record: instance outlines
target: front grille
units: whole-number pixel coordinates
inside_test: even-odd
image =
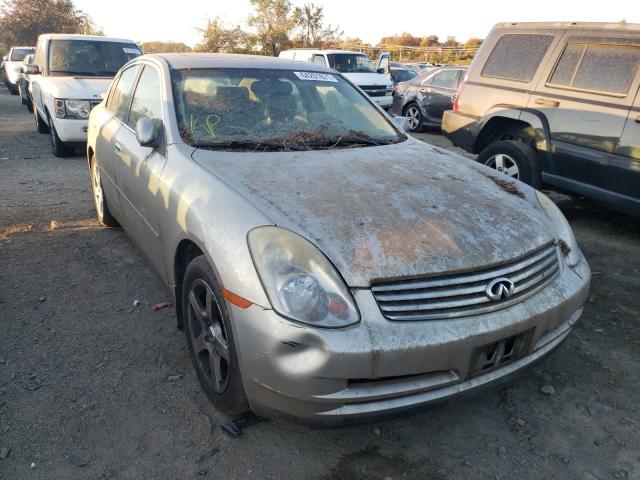
[[[391,320],[401,321],[446,319],[491,312],[511,306],[538,292],[551,282],[559,272],[559,261],[558,250],[555,244],[548,244],[517,260],[487,269],[459,274],[400,281],[391,281],[372,285],[372,292],[384,316]],[[497,301],[491,300],[485,291],[489,282],[499,278],[505,278],[514,283],[512,296]]]
[[[387,94],[386,86],[384,85],[374,85],[370,86],[361,86],[360,88],[371,97],[384,96]]]

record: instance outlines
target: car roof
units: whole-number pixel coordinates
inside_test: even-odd
[[[353,54],[366,55],[364,52],[358,51],[331,49],[321,50],[323,49],[307,49],[301,48],[303,49],[294,49],[284,50],[287,52],[296,52],[301,51],[322,54]]]
[[[313,71],[324,72],[334,72],[326,67],[311,63],[275,57],[271,57],[254,55],[232,54],[210,53],[158,53],[138,57],[139,59],[150,58],[160,58],[167,62],[171,68],[177,69],[202,68],[247,68],[270,69],[293,70]]]
[[[54,39],[59,40],[76,40],[99,41],[110,42],[127,43],[131,43],[135,44],[134,40],[113,37],[109,37],[97,35],[64,34],[43,34],[38,37],[40,38],[52,40]]]
[[[515,27],[532,28],[559,29],[611,29],[618,30],[622,29],[634,31],[640,31],[640,24],[636,23],[627,23],[623,21],[618,23],[606,22],[504,22],[496,24],[494,28],[511,28]]]

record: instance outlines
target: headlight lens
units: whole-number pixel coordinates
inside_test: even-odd
[[[334,267],[316,247],[300,236],[282,228],[266,226],[253,229],[248,236],[248,242],[253,260],[266,292],[274,309],[280,314],[291,319],[318,327],[333,328],[343,327],[359,322],[359,315],[354,301],[344,282]]]
[[[551,199],[537,190],[537,196],[539,204],[545,211],[555,228],[557,240],[561,243],[561,249],[565,256],[566,263],[570,266],[576,265],[579,261],[579,248],[571,228],[568,222],[560,210]]]
[[[70,99],[65,101],[66,113],[67,111],[67,117],[87,119],[89,117],[90,109],[90,105],[89,101],[85,100],[76,100]]]

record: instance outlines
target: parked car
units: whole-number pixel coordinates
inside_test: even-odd
[[[22,70],[23,61],[26,56],[34,53],[34,47],[12,47],[4,62],[3,69],[6,78],[5,83],[11,94],[16,96],[18,93],[18,86],[17,84],[18,78]]]
[[[75,147],[84,145],[87,137],[87,121],[91,109],[101,101],[104,94],[116,73],[124,64],[141,53],[137,45],[130,40],[99,36],[60,34],[45,34],[39,36],[33,66],[27,66],[30,77],[30,92],[33,102],[34,115],[37,131],[41,133],[49,133],[51,141],[52,151],[55,156],[62,157],[69,155]]]
[[[30,81],[28,71],[29,71],[28,67],[25,69],[25,65],[33,65],[34,54],[29,54],[24,58],[23,62],[23,66],[17,80],[18,91],[22,104],[27,106],[29,112],[33,113],[33,102],[30,95],[29,89],[29,85]]]
[[[370,96],[374,102],[384,109],[388,109],[392,105],[393,84],[389,72],[390,57],[388,53],[382,53],[375,67],[365,53],[354,51],[328,50],[296,49],[281,52],[279,56],[286,59],[308,62],[329,67],[341,73],[348,79],[358,86]]]
[[[410,63],[404,64],[408,67],[419,73],[426,69],[437,67],[438,65],[433,64],[428,62],[417,62],[413,63]]]
[[[590,270],[562,213],[544,194],[469,160],[458,158],[402,133],[403,118],[390,119],[342,75],[321,65],[264,57],[213,54],[157,54],[141,56],[122,67],[103,102],[90,113],[87,155],[98,219],[105,226],[121,225],[150,260],[173,294],[179,328],[184,328],[189,352],[201,386],[213,403],[231,415],[251,408],[261,414],[279,413],[322,424],[388,414],[446,399],[495,382],[545,356],[565,339],[580,316],[588,291]]]
[[[452,111],[445,113],[442,130],[457,145],[472,153],[477,153],[479,162],[536,187],[547,185],[607,202],[629,210],[640,212],[640,24],[611,23],[569,23],[499,24],[495,26],[475,57],[465,82],[461,85]]]
[[[393,105],[391,110],[392,114],[407,117],[409,131],[416,132],[420,131],[425,127],[437,127],[441,125],[443,113],[452,108],[458,87],[466,72],[466,67],[445,67],[430,70],[407,82],[400,83],[396,86]]]
[[[399,63],[392,62],[390,65],[390,74],[394,87],[399,83],[408,81],[416,77],[417,73],[413,70]]]

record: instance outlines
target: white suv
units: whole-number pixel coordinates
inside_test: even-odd
[[[393,83],[389,71],[389,53],[382,53],[375,67],[365,53],[354,51],[298,49],[282,51],[279,56],[288,59],[318,64],[334,69],[363,90],[373,101],[386,110],[391,107],[393,100]]]
[[[26,56],[34,53],[34,47],[19,47],[15,46],[10,49],[9,54],[3,58],[3,66],[6,78],[5,77],[5,82],[11,94],[14,95],[18,94],[18,87],[17,83],[21,72],[22,72],[23,61]]]
[[[60,157],[69,155],[75,147],[86,143],[88,118],[91,109],[101,101],[117,71],[132,58],[142,55],[139,47],[131,40],[112,38],[100,36],[56,34],[44,34],[38,38],[33,66],[27,67],[31,75],[30,90],[33,101],[35,119],[38,132],[50,134],[53,154]]]

